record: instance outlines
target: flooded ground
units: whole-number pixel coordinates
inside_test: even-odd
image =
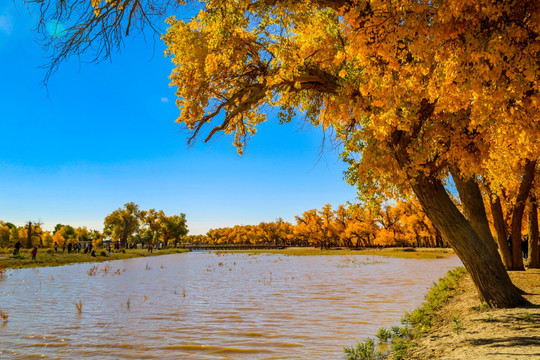
[[[79,264],[59,267],[13,270],[0,283],[0,307],[9,314],[9,322],[0,326],[0,358],[19,359],[45,358],[54,359],[343,359],[343,348],[375,334],[379,327],[395,324],[404,313],[420,305],[428,288],[450,269],[461,264],[455,255],[444,259],[405,259],[356,255],[352,256],[300,256],[194,253],[132,259],[96,264]],[[75,304],[81,302],[81,312]]]

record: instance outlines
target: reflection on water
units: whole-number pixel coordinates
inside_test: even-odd
[[[10,276],[0,282],[0,307],[9,312],[9,322],[0,328],[0,358],[19,359],[43,358],[66,359],[343,359],[343,347],[376,333],[378,327],[395,324],[404,313],[420,305],[427,289],[448,270],[461,263],[456,257],[433,260],[402,259],[367,256],[320,256],[290,257],[277,255],[194,253],[132,259],[99,264],[79,264],[61,267],[13,270]],[[74,305],[82,301],[82,313]]]

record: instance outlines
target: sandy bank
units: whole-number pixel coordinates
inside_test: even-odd
[[[524,296],[534,305],[526,308],[506,309],[495,310],[487,309],[480,304],[473,284],[469,276],[462,280],[456,294],[438,312],[442,319],[428,334],[418,341],[417,345],[406,358],[409,359],[439,359],[449,360],[460,359],[475,360],[479,359],[486,360],[509,360],[513,359],[526,360],[540,359],[540,269],[532,269],[525,272],[510,272],[510,276],[516,285],[528,293]]]

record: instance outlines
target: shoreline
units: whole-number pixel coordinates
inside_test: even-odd
[[[376,339],[368,338],[352,347],[345,347],[346,360],[372,359],[377,360],[403,359],[412,360],[475,360],[540,359],[540,273],[540,269],[529,269],[525,271],[510,271],[509,274],[514,284],[525,292],[525,297],[532,305],[506,309],[493,309],[479,300],[476,289],[470,276],[463,267],[457,267],[442,278],[429,290],[422,305],[400,319],[403,326],[393,326],[389,329],[380,328],[376,335]]]
[[[495,360],[512,359],[540,359],[540,269],[529,269],[525,271],[509,271],[510,276],[514,284],[526,292],[524,296],[532,305],[523,307],[507,309],[491,309],[485,304],[480,303],[473,282],[468,274],[458,282],[457,288],[453,291],[453,295],[435,312],[436,322],[431,329],[420,338],[413,341],[413,346],[406,358],[412,360],[431,359],[452,360],[457,359],[478,360],[491,359]]]
[[[423,248],[401,247],[375,248],[362,248],[358,249],[350,248],[337,248],[320,250],[320,248],[310,247],[288,247],[284,249],[264,249],[242,250],[219,250],[215,252],[220,254],[233,253],[264,254],[279,254],[289,256],[318,256],[347,255],[358,255],[381,256],[404,258],[435,259],[448,257],[455,254],[452,248]]]
[[[175,248],[168,248],[170,249],[154,250],[151,254],[145,249],[130,249],[122,251],[111,252],[110,256],[101,256],[102,250],[96,251],[97,257],[92,257],[91,255],[77,252],[65,253],[60,252],[56,253],[51,249],[40,249],[37,254],[36,261],[31,260],[30,250],[27,249],[23,250],[17,255],[12,254],[13,249],[1,249],[0,254],[0,276],[3,271],[10,269],[18,269],[44,267],[61,266],[82,263],[99,263],[108,261],[119,260],[142,257],[156,256],[188,252],[188,250]]]
[[[97,251],[98,255],[95,258],[87,254],[74,252],[70,253],[55,252],[51,249],[47,248],[38,250],[36,262],[31,260],[30,250],[26,249],[22,250],[20,254],[15,256],[12,253],[13,249],[0,249],[0,270],[56,266],[60,266],[79,263],[97,262],[96,263],[114,260],[119,260],[139,257],[156,256],[170,254],[190,252],[189,250],[180,248],[170,248],[159,250],[154,249],[153,253],[148,253],[147,249],[130,249],[111,252],[111,256],[105,256],[101,255],[102,250]],[[383,256],[403,258],[432,259],[444,258],[455,253],[449,248],[396,248],[352,249],[344,248],[328,249],[322,250],[318,248],[310,247],[290,247],[285,249],[234,250],[219,250],[214,252],[218,254],[233,253],[264,254],[279,254],[289,256],[313,256],[352,255]]]

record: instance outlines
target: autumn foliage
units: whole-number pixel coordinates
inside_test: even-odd
[[[239,244],[258,245],[267,244],[276,245],[330,247],[348,247],[352,248],[382,246],[396,246],[437,247],[446,246],[446,243],[420,209],[417,203],[410,201],[385,206],[378,209],[363,208],[358,205],[345,206],[341,205],[334,211],[328,203],[321,210],[311,209],[296,217],[296,225],[279,219],[273,222],[263,222],[257,225],[238,225],[231,227],[213,229],[208,232],[206,238],[203,242],[210,244]]]
[[[267,1],[207,0],[196,16],[188,21],[169,16],[167,31],[162,37],[174,66],[170,78],[175,87],[180,114],[177,121],[191,130],[190,142],[202,137],[206,141],[219,131],[230,135],[240,154],[268,114],[277,114],[282,123],[297,117],[312,125],[333,131],[344,146],[342,157],[349,165],[347,180],[359,189],[363,206],[416,197],[424,213],[454,249],[471,275],[482,299],[492,306],[516,306],[526,302],[512,284],[505,268],[524,270],[520,248],[525,210],[531,218],[530,237],[535,245],[538,231],[536,208],[540,128],[539,98],[540,54],[540,2],[531,0],[477,0],[419,1],[355,0]],[[59,42],[60,55],[79,50],[80,39],[97,39],[99,45],[111,43],[95,25],[112,26],[114,35],[137,19],[145,23],[148,5],[161,15],[169,9],[170,1],[147,0],[136,11],[120,2],[91,2],[81,13],[88,15],[82,27],[73,26]],[[322,244],[334,239],[330,219],[323,209],[302,215],[304,232],[316,235]],[[395,239],[398,232],[392,226],[390,211],[385,221],[385,239]],[[489,204],[493,225],[491,230],[485,204]],[[505,240],[506,234],[513,236],[510,247]],[[42,20],[50,8],[42,6]],[[51,0],[33,0],[47,5]],[[347,239],[346,230],[339,241]]]

